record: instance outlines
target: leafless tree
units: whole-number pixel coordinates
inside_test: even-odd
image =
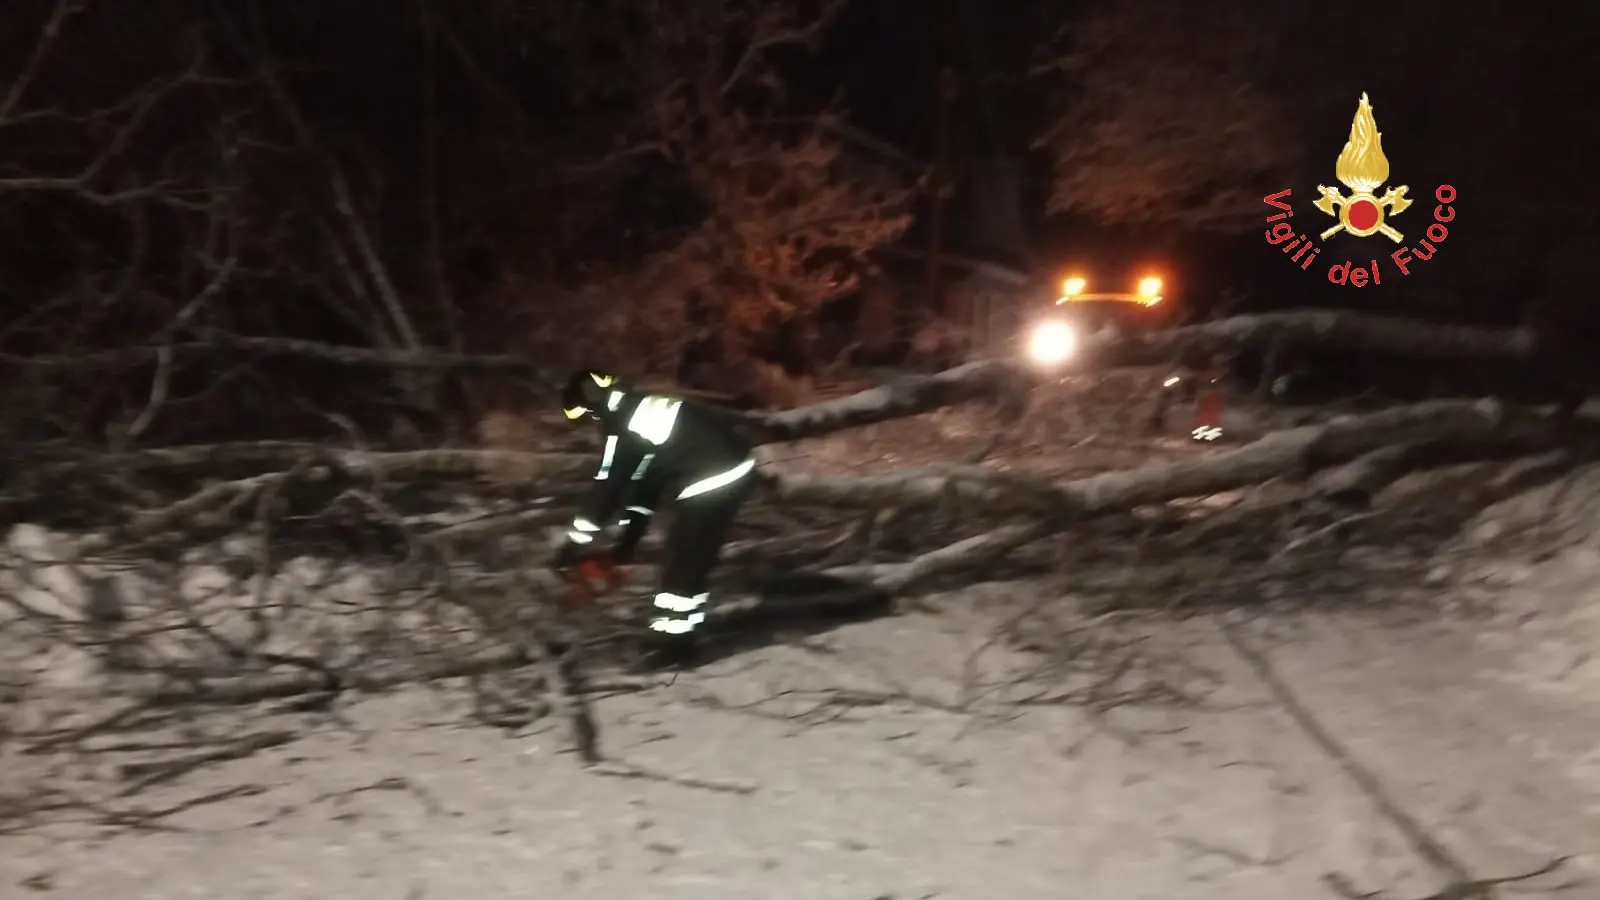
[[[675,220],[647,245],[639,267],[602,288],[635,297],[660,316],[639,332],[673,361],[683,341],[719,340],[727,353],[738,354],[776,326],[805,323],[826,302],[852,292],[870,266],[869,251],[900,235],[907,226],[910,184],[848,156],[838,136],[838,122],[828,110],[790,96],[777,57],[814,48],[842,4],[832,1],[812,11],[799,1],[768,4],[739,0],[690,0],[641,6],[618,1],[574,8],[545,23],[572,55],[571,71],[596,73],[593,80],[577,84],[578,96],[631,111],[625,125],[615,131],[611,153],[583,168],[590,171],[653,163],[675,172],[680,184]]]
[[[1264,76],[1286,23],[1294,16],[1285,7],[1233,2],[1202,4],[1098,3],[1080,18],[1065,23],[1055,52],[1049,52],[1040,70],[1064,79],[1058,117],[1047,125],[1038,141],[1053,157],[1056,175],[1049,202],[1053,211],[1080,213],[1111,222],[1235,228],[1259,218],[1260,196],[1282,181],[1305,136],[1294,132],[1288,97],[1278,96]]]

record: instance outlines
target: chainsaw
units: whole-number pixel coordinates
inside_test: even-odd
[[[597,554],[583,557],[574,564],[559,571],[569,587],[566,604],[569,608],[590,605],[600,598],[620,588],[624,581],[623,573],[613,557],[608,554]]]

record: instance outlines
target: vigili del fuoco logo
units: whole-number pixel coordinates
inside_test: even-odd
[[[1400,246],[1387,255],[1400,276],[1410,275],[1416,262],[1431,260],[1449,235],[1449,224],[1455,217],[1456,188],[1447,184],[1439,185],[1433,193],[1437,202],[1423,235],[1408,244],[1402,228],[1421,228],[1421,221],[1411,226],[1398,219],[1414,202],[1407,197],[1408,185],[1390,185],[1381,196],[1374,193],[1388,181],[1390,172],[1368,96],[1362,93],[1349,138],[1334,167],[1336,178],[1350,193],[1318,184],[1319,197],[1311,206],[1338,222],[1320,232],[1315,241],[1304,234],[1296,234],[1290,188],[1264,197],[1264,203],[1278,211],[1267,216],[1266,240],[1307,271],[1323,251],[1322,243],[1341,233],[1363,239],[1379,234]],[[1364,261],[1348,259],[1330,264],[1327,277],[1331,283],[1356,287],[1382,283],[1383,270],[1377,257]]]

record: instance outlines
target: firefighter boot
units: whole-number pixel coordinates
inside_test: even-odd
[[[644,623],[646,630],[641,655],[655,668],[679,667],[690,664],[697,655],[700,632],[704,627],[709,595],[703,591],[693,593],[681,591],[660,591],[654,597]]]
[[[700,639],[696,634],[664,634],[652,631],[647,633],[638,643],[638,658],[634,670],[643,673],[691,668],[700,661]]]

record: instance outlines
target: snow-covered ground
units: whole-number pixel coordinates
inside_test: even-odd
[[[603,746],[616,762],[582,770],[553,722],[517,735],[466,724],[460,692],[412,690],[362,701],[332,716],[300,721],[308,736],[139,799],[151,808],[246,787],[252,792],[162,818],[169,831],[104,833],[62,825],[4,838],[0,884],[51,886],[57,897],[184,898],[572,897],[985,898],[1329,897],[1323,875],[1343,872],[1355,886],[1420,898],[1450,879],[1420,857],[1377,805],[1300,727],[1208,622],[1174,627],[1166,642],[1212,670],[1217,682],[1198,709],[1115,709],[1100,717],[1043,700],[1016,704],[1042,687],[976,691],[967,668],[984,630],[968,615],[914,615],[848,627],[805,649],[779,646],[721,662],[649,691],[599,701]],[[1560,855],[1589,852],[1546,886],[1600,869],[1600,774],[1595,769],[1600,720],[1592,704],[1538,693],[1513,679],[1514,661],[1483,649],[1482,632],[1328,616],[1296,622],[1296,636],[1275,635],[1272,656],[1284,681],[1397,803],[1481,877],[1514,874]],[[1035,665],[994,648],[977,657],[989,683]],[[1568,896],[1593,896],[1595,881]]]
[[[1440,602],[1316,606],[1264,614],[1235,608],[1096,625],[1139,640],[1114,657],[1141,672],[1162,661],[1175,692],[1121,696],[1069,656],[1097,652],[1067,639],[1029,653],[994,638],[1006,618],[1040,598],[1070,621],[1072,601],[1041,580],[996,580],[930,598],[927,608],[750,651],[594,703],[607,762],[586,770],[570,752],[564,723],[548,717],[515,732],[473,722],[465,686],[413,687],[343,703],[331,711],[264,716],[251,727],[293,732],[288,742],[83,811],[80,819],[0,832],[0,896],[138,900],[511,897],[880,900],[1138,900],[1142,898],[1339,898],[1341,888],[1418,900],[1457,880],[1513,876],[1567,855],[1565,866],[1504,896],[1600,897],[1600,577],[1600,520],[1591,513],[1600,475],[1593,471],[1487,509],[1438,554],[1421,588]],[[75,762],[110,779],[117,756],[106,739]],[[103,825],[105,809],[159,811],[194,805],[117,829]]]

